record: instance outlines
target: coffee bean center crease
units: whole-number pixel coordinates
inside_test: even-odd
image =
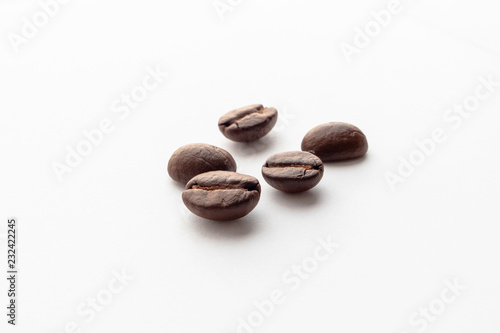
[[[303,168],[307,170],[319,170],[319,166],[303,165],[296,164],[292,164],[290,165],[278,165],[272,166],[266,165],[266,167],[271,168],[285,168],[292,167],[299,168]]]
[[[227,127],[233,124],[239,127],[239,126],[238,122],[246,118],[256,114],[262,114],[264,113],[264,109],[260,109],[256,111],[251,113],[245,114],[243,114],[233,119],[232,119],[225,123],[223,125]]]
[[[249,191],[249,189],[243,188],[233,188],[221,186],[206,186],[194,185],[190,188],[193,189],[199,189],[208,191],[221,190],[236,190]]]

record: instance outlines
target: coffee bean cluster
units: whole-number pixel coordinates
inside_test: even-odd
[[[171,179],[185,184],[182,199],[187,208],[195,214],[203,218],[219,221],[228,221],[237,219],[247,215],[256,207],[260,199],[261,188],[258,179],[252,176],[236,173],[237,165],[230,153],[221,148],[203,143],[196,143],[183,146],[176,150],[169,160],[167,169]],[[324,171],[324,162],[342,161],[361,157],[365,155],[368,149],[367,138],[360,129],[350,124],[338,122],[332,122],[317,126],[309,131],[302,140],[301,151],[292,151],[275,154],[269,157],[261,168],[262,176],[269,185],[280,191],[294,193],[310,190],[321,181]],[[257,104],[230,111],[220,118],[218,124],[220,132],[229,139],[238,142],[250,142],[260,139],[269,133],[277,122],[278,114],[277,109]]]

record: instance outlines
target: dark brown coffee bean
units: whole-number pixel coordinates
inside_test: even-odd
[[[324,169],[323,162],[316,156],[310,153],[301,151],[293,151],[291,152],[286,152],[273,155],[267,159],[266,163],[262,166],[262,174],[267,183],[278,190],[286,192],[301,192],[309,190],[318,184],[322,178]]]
[[[200,143],[184,145],[174,152],[169,161],[167,169],[170,176],[173,180],[186,184],[190,179],[197,175],[205,172],[219,170],[232,171],[236,171],[236,163],[232,156],[226,151],[218,147],[207,144]]]
[[[243,217],[253,210],[259,202],[261,189],[259,182],[256,178],[234,172],[224,171],[214,171],[205,173],[196,176],[187,183],[182,194],[183,202],[190,211],[199,216],[208,219],[220,221],[234,220]]]
[[[219,119],[219,128],[223,135],[234,141],[241,142],[249,142],[257,140],[269,133],[276,123],[278,115],[276,108],[264,108],[261,104],[256,104],[230,111]]]
[[[368,145],[366,137],[360,129],[350,124],[338,122],[332,122],[317,126],[308,132],[303,139],[301,150],[310,152],[319,157],[323,162],[338,161],[361,157],[367,153]]]

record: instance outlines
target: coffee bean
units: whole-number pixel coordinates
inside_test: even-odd
[[[317,126],[308,132],[303,139],[302,144],[302,150],[311,152],[320,158],[324,162],[345,160],[360,157],[366,154],[368,149],[368,145],[366,137],[360,129],[350,124],[338,122],[332,122]]]
[[[268,134],[277,122],[278,113],[275,108],[264,108],[261,104],[256,104],[230,111],[219,119],[219,128],[223,135],[232,140],[238,142],[249,142],[257,140]]]
[[[199,216],[208,219],[220,221],[234,220],[243,217],[253,210],[259,202],[261,189],[259,182],[256,178],[234,172],[224,171],[210,171],[196,176],[187,183],[182,194],[183,202],[190,211]]]
[[[301,192],[309,190],[318,184],[322,178],[324,169],[323,162],[316,156],[310,153],[301,151],[293,151],[291,152],[286,152],[273,155],[267,159],[266,163],[262,166],[262,174],[267,183],[278,190],[286,192]]]
[[[226,151],[218,147],[207,144],[199,143],[194,144],[189,144],[181,147],[174,152],[169,161],[167,169],[170,176],[173,180],[186,184],[190,179],[197,175],[205,172],[219,170],[232,171],[236,171],[236,163],[232,156]]]

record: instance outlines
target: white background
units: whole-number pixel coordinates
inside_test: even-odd
[[[283,290],[286,299],[253,332],[394,332],[418,332],[408,319],[416,312],[439,299],[448,279],[468,287],[421,332],[499,333],[500,329],[499,193],[500,87],[455,129],[442,118],[448,109],[474,94],[480,75],[500,81],[500,49],[498,5],[492,0],[402,0],[400,13],[348,63],[340,48],[343,42],[352,44],[357,29],[373,20],[369,13],[387,8],[388,1],[243,0],[220,18],[211,0],[172,1],[76,0],[60,6],[59,12],[15,53],[8,34],[20,34],[25,21],[41,10],[37,1],[0,1],[0,152],[0,203],[1,235],[5,235],[7,217],[19,218],[19,290],[18,327],[6,325],[6,280],[1,278],[1,332],[64,332],[67,323],[76,322],[82,332],[237,332],[238,318],[247,318],[255,309],[254,302],[268,299],[272,290]],[[233,223],[214,223],[192,216],[181,203],[181,187],[168,178],[165,167],[174,149],[192,142],[206,142],[229,150],[237,160],[239,172],[257,176],[262,182],[262,201],[248,217]],[[367,157],[359,161],[327,165],[322,183],[309,192],[293,196],[280,193],[263,182],[259,168],[272,153],[300,149],[301,138],[310,128],[328,121],[352,122],[366,133],[370,147]],[[217,120],[226,111],[255,102],[276,107],[281,113],[276,129],[262,141],[247,146],[231,142],[218,133]],[[84,138],[82,131],[96,128],[104,117],[113,120],[114,130],[60,183],[51,164],[65,161],[67,145],[74,148]],[[386,172],[397,173],[400,155],[406,158],[418,148],[414,141],[428,139],[436,128],[442,128],[448,137],[393,192],[385,179]],[[141,83],[150,65],[170,74],[125,120],[112,111],[112,103]],[[300,265],[328,235],[341,246],[294,290],[282,278],[293,265]],[[79,305],[102,291],[113,278],[113,271],[123,270],[135,278],[89,322],[75,311]],[[3,272],[6,266],[5,238],[0,237]]]

